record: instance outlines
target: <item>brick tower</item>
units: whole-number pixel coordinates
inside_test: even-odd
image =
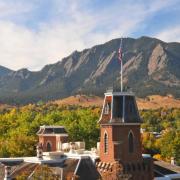
[[[104,103],[101,116],[99,121],[100,127],[100,161],[104,163],[109,163],[118,162],[122,165],[125,172],[133,175],[133,179],[152,179],[152,167],[151,160],[146,160],[146,164],[148,169],[149,176],[145,178],[145,166],[144,161],[142,156],[141,145],[141,141],[140,128],[141,120],[138,111],[136,103],[135,97],[132,93],[122,92],[115,92],[112,90],[105,93]]]

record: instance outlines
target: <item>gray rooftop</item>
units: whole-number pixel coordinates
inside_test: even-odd
[[[15,178],[19,176],[20,175],[24,174],[31,179],[32,178],[33,180],[33,174],[35,174],[37,170],[38,171],[43,172],[43,170],[47,170],[47,167],[50,173],[49,175],[52,177],[57,177],[55,176],[62,177],[63,175],[63,179],[66,179],[69,175],[73,175],[73,174],[79,177],[80,180],[85,180],[83,179],[90,180],[96,180],[100,178],[100,175],[97,170],[94,163],[93,162],[90,157],[84,157],[79,159],[75,158],[67,158],[60,162],[48,163],[42,164],[30,162],[23,162],[18,165],[14,166],[11,166],[11,178]],[[0,179],[3,179],[4,177],[4,166],[0,164]]]
[[[43,125],[45,126],[40,126],[40,128],[38,132],[37,131],[37,135],[49,134],[53,135],[51,134],[60,134],[58,135],[63,134],[67,134],[67,132],[64,127],[65,126],[47,126]]]

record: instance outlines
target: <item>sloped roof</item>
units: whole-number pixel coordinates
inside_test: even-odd
[[[162,161],[157,160],[153,162],[155,163],[154,164],[155,168],[160,168],[160,167],[164,169],[166,169],[166,173],[169,174],[176,173],[180,173],[180,167],[175,165],[170,165],[172,164]]]
[[[100,175],[95,166],[90,158],[85,158],[87,159],[81,159],[79,166],[77,170],[77,173],[76,173],[79,177],[80,180],[96,180],[100,178]]]
[[[107,92],[109,93],[105,93],[105,96],[103,108],[100,119],[99,120],[99,124],[109,124],[120,125],[126,123],[133,123],[137,124],[141,123],[141,118],[140,118],[136,102],[135,97],[132,93],[124,92]]]
[[[52,135],[53,134],[60,134],[58,135],[63,134],[67,134],[67,132],[64,127],[65,126],[40,126],[40,128],[38,132],[37,131],[37,135],[44,135],[47,134],[45,135],[50,134]]]
[[[11,173],[11,177],[12,179],[22,175],[26,178],[31,177],[30,179],[33,178],[33,174],[37,176],[39,174],[44,176],[43,172],[47,172],[45,174],[46,177],[52,176],[50,177],[61,177],[63,174],[63,179],[66,179],[69,175],[71,178],[74,174],[78,176],[80,180],[85,180],[83,179],[90,180],[95,180],[99,179],[100,176],[96,168],[91,159],[92,158],[86,157],[81,158],[83,159],[72,158],[68,158],[63,161],[64,162],[58,163],[50,163],[49,165],[48,161],[46,164],[30,163],[25,162],[20,164],[16,166],[12,166]],[[4,169],[3,165],[0,165],[0,179],[4,179]]]
[[[0,180],[4,178],[4,167],[0,162]]]

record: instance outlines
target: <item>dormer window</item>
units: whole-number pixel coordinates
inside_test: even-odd
[[[104,109],[104,114],[109,114],[111,107],[110,109],[111,104],[110,103],[106,103]]]

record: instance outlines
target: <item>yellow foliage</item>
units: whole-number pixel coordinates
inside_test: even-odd
[[[162,158],[160,154],[155,154],[153,157],[153,158],[158,160],[162,160]]]

